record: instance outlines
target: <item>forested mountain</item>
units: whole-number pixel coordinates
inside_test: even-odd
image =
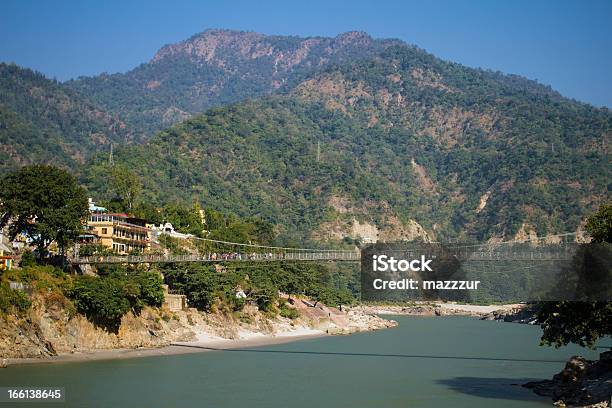
[[[284,37],[211,29],[178,44],[164,46],[152,60],[125,74],[106,75],[58,84],[28,71],[4,65],[2,89],[2,116],[27,119],[3,119],[2,149],[33,161],[57,157],[57,163],[69,163],[82,158],[67,148],[84,142],[82,150],[97,153],[80,171],[81,179],[97,198],[111,198],[108,186],[108,146],[94,147],[94,135],[119,136],[101,129],[116,129],[112,116],[127,123],[123,135],[135,134],[142,143],[116,145],[115,165],[127,164],[143,181],[142,201],[154,205],[177,201],[198,201],[208,207],[246,217],[259,216],[278,225],[284,244],[350,237],[387,240],[419,238],[497,239],[575,231],[586,215],[610,197],[612,169],[608,152],[612,126],[612,112],[564,98],[550,88],[521,77],[467,67],[442,60],[415,47],[396,40],[374,40],[362,33],[347,33],[334,38],[310,38]],[[51,108],[41,109],[32,82],[47,84],[38,86],[72,101],[67,110],[53,98],[42,98]],[[186,120],[153,135],[154,131],[182,119]],[[26,123],[23,128],[12,124],[8,133],[6,123]],[[92,105],[79,103],[75,92]],[[67,123],[54,118],[72,117]],[[27,140],[33,148],[23,149]]]
[[[13,65],[0,63],[0,171],[18,166],[35,163],[49,163],[74,168],[86,162],[89,153],[112,141],[122,141],[129,137],[129,131],[107,114],[85,102],[73,91],[54,81],[45,78],[42,74]]]
[[[300,82],[287,94],[213,109],[160,133],[143,146],[126,147],[117,154],[142,176],[150,200],[176,198],[204,200],[211,207],[232,211],[244,216],[259,215],[282,225],[287,240],[321,239],[363,235],[389,239],[421,237],[483,239],[572,231],[577,229],[584,215],[610,196],[611,167],[607,150],[612,122],[611,112],[565,99],[552,90],[522,78],[469,68],[440,60],[412,46],[391,46],[373,58],[334,65]],[[99,174],[105,174],[101,162],[93,167],[88,182],[92,189],[101,189]]]
[[[104,109],[117,115],[139,134],[145,137],[209,108],[270,94],[293,84],[319,69],[328,65],[372,56],[390,45],[401,43],[396,40],[374,40],[365,33],[349,32],[333,38],[314,37],[304,38],[289,36],[268,36],[256,33],[227,30],[207,30],[184,41],[162,47],[151,60],[124,74],[102,75],[95,77],[84,77],[66,84]]]

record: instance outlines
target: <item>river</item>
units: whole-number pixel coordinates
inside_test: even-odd
[[[551,407],[550,399],[539,397],[518,385],[530,380],[548,378],[562,369],[567,358],[574,354],[581,354],[588,358],[596,358],[598,353],[573,346],[559,349],[538,346],[541,329],[532,326],[480,320],[462,317],[426,318],[393,316],[400,323],[397,328],[348,336],[324,337],[277,345],[238,350],[104,361],[15,366],[0,370],[0,386],[46,386],[65,387],[67,403],[50,406],[85,407],[259,407],[426,407]],[[18,403],[17,407],[27,407],[26,403]]]

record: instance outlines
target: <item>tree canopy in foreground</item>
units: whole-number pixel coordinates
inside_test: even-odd
[[[9,235],[11,239],[22,233],[31,239],[42,253],[52,241],[56,241],[61,251],[80,233],[84,218],[88,215],[87,195],[84,189],[78,185],[75,178],[66,171],[52,166],[42,165],[25,166],[0,180],[0,228],[9,224]]]
[[[582,346],[593,347],[599,338],[612,335],[612,302],[582,302],[562,301],[560,302],[544,302],[540,304],[540,309],[538,313],[538,319],[543,330],[542,343],[548,345],[554,345],[558,347],[571,343],[575,343]],[[586,224],[586,229],[594,242],[601,243],[612,243],[612,204],[603,204],[597,212],[589,217]]]

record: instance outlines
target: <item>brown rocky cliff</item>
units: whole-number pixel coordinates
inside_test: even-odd
[[[395,322],[353,311],[343,311],[304,299],[292,299],[293,304],[288,307],[297,308],[301,316],[294,320],[260,312],[255,306],[247,305],[240,315],[221,311],[213,313],[206,313],[191,309],[175,312],[162,309],[146,307],[138,316],[128,312],[123,318],[117,333],[112,333],[96,326],[83,316],[75,313],[65,298],[56,297],[50,301],[40,295],[35,295],[32,308],[25,317],[8,316],[0,317],[0,359],[23,358],[43,358],[56,355],[114,349],[152,348],[167,346],[171,343],[197,341],[203,338],[226,339],[238,339],[245,334],[261,334],[272,335],[301,329],[312,329],[331,334],[342,334],[393,327]]]

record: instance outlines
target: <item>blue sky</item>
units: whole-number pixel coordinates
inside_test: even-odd
[[[309,36],[334,36],[344,31],[363,30],[375,37],[394,37],[415,44],[440,57],[470,66],[488,68],[522,75],[553,87],[564,95],[599,106],[612,107],[612,1],[515,0],[511,1],[477,0],[451,1],[359,1],[310,0],[306,1],[163,1],[159,0],[137,1],[66,1],[2,0],[0,19],[0,60],[36,69],[51,77],[61,80],[104,72],[124,72],[150,59],[162,45],[179,41],[207,28],[229,28],[273,34]]]

